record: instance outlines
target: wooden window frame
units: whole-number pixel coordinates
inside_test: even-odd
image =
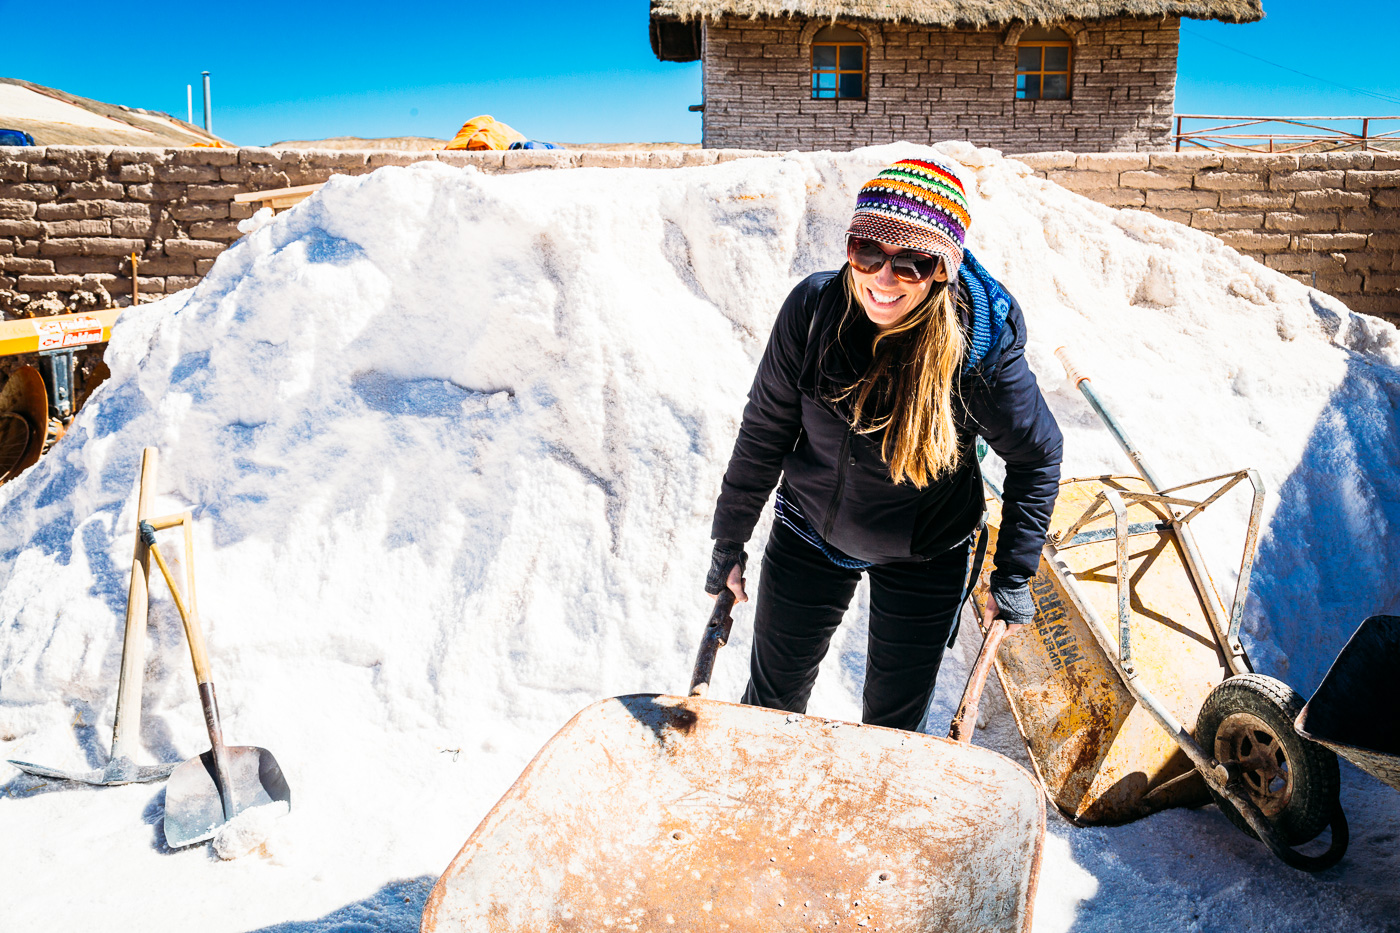
[[[864,101],[868,99],[869,85],[869,43],[848,41],[813,41],[811,45],[809,76],[809,92],[812,100],[851,101]],[[859,74],[861,78],[861,95],[857,97],[840,97],[841,75]],[[861,69],[840,69],[841,48],[854,47],[861,49]],[[834,48],[836,52],[836,69],[818,69],[816,65],[816,51],[819,47]],[[835,88],[830,96],[819,95],[814,78],[819,74],[831,74],[836,76]]]
[[[1034,75],[1040,78],[1041,95],[1034,98],[1024,97],[1021,87],[1016,87],[1016,100],[1069,100],[1072,96],[1072,79],[1074,60],[1073,42],[1065,40],[1030,40],[1017,43],[1017,59],[1016,76],[1018,86],[1023,76]],[[1066,92],[1064,97],[1047,98],[1043,95],[1044,87],[1044,80],[1047,75],[1064,75],[1066,84]],[[1050,47],[1066,49],[1066,65],[1064,70],[1045,71],[1045,49]],[[1019,61],[1022,48],[1040,47],[1040,69],[1022,70]]]

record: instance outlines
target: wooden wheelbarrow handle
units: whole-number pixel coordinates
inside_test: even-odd
[[[702,642],[698,652],[688,696],[702,697],[707,694],[718,649],[727,643],[733,624],[731,612],[735,602],[735,593],[726,587],[715,599],[715,604],[702,636]]]
[[[948,739],[964,744],[970,744],[976,725],[981,696],[988,676],[1000,645],[1007,633],[1008,628],[1004,620],[998,618],[993,620],[968,679],[959,708],[950,723]]]
[[[1004,620],[997,618],[992,622],[967,682],[958,711],[951,721],[948,738],[969,745],[975,728],[982,693],[1000,645],[1008,630]],[[718,596],[703,634],[695,665],[689,692],[689,696],[702,697],[707,694],[718,650],[726,644],[732,628],[733,621],[731,613],[735,598],[732,591],[725,589]]]

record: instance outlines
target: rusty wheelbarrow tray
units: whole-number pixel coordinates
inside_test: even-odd
[[[1392,787],[1400,791],[1400,616],[1378,615],[1366,619],[1350,639],[1295,722],[1300,734],[1329,748]]]
[[[887,931],[1028,931],[1044,835],[1044,798],[1029,772],[1000,754],[968,745],[981,688],[1005,628],[999,624],[987,638],[952,729],[962,741],[705,699],[714,653],[729,637],[731,593],[719,599],[702,644],[690,696],[638,695],[606,699],[583,710],[548,743],[476,829],[433,889],[420,926],[426,931],[695,930],[767,931],[836,926]]]
[[[1137,468],[1140,476],[1097,476],[1063,481],[1032,592],[1037,608],[1034,633],[1007,643],[996,668],[1046,794],[1071,821],[1083,825],[1124,823],[1167,807],[1217,802],[1235,825],[1257,837],[1290,866],[1317,871],[1339,861],[1348,843],[1335,756],[1300,737],[1292,724],[1303,702],[1286,684],[1254,673],[1238,635],[1259,533],[1265,491],[1256,470],[1243,470],[1173,487],[1161,483],[1090,384],[1060,350],[1067,371]],[[1254,492],[1236,591],[1228,609],[1219,596],[1194,539],[1190,523],[1232,489],[1247,482]],[[1306,855],[1294,849],[1332,826],[1331,846],[1323,855]],[[990,523],[994,531],[1000,520],[999,496],[989,483]],[[985,575],[977,594],[985,599]]]

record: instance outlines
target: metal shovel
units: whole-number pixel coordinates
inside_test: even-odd
[[[290,804],[290,792],[282,771],[272,754],[261,747],[225,745],[203,634],[196,614],[187,606],[155,541],[155,529],[149,522],[140,523],[141,536],[164,576],[185,627],[212,749],[179,764],[168,780],[165,803],[164,830],[167,844],[175,849],[214,838],[220,827],[244,810],[278,801]]]
[[[130,756],[130,745],[139,734],[148,606],[149,561],[146,546],[138,534],[134,550],[129,587],[120,678],[117,698],[110,760],[102,769],[81,772],[58,769],[15,760],[9,762],[25,772],[39,777],[102,786],[157,781],[169,775],[177,764],[137,765]],[[143,453],[138,489],[137,522],[147,520],[156,483],[158,450],[148,446]],[[170,519],[157,519],[157,527],[169,526]]]

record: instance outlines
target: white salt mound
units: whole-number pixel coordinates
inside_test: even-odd
[[[161,448],[158,511],[194,510],[197,587],[228,741],[268,747],[287,774],[296,810],[283,827],[299,858],[218,860],[161,846],[159,784],[0,800],[0,867],[7,924],[17,929],[210,930],[416,929],[427,887],[541,744],[576,711],[602,696],[682,690],[709,604],[701,592],[711,511],[753,371],[780,301],[805,274],[838,265],[856,187],[890,161],[925,150],[904,144],[843,154],[800,154],[682,170],[585,170],[490,176],[431,163],[333,179],[315,197],[247,234],[195,289],[125,313],[105,356],[112,373],[50,455],[0,494],[0,755],[68,768],[102,763],[114,706],[141,447]],[[1244,633],[1257,667],[1309,693],[1363,615],[1400,608],[1400,550],[1385,546],[1400,519],[1397,332],[1181,226],[1087,202],[988,150],[947,143],[937,148],[964,164],[974,220],[969,246],[1023,303],[1031,332],[1028,357],[1066,434],[1066,476],[1131,469],[1051,355],[1067,342],[1161,474],[1171,483],[1253,465],[1271,492]],[[1075,829],[1052,817],[1035,930],[1178,930],[1286,931],[1391,929],[1400,906],[1400,796],[1347,766],[1343,786],[1354,839],[1346,862],[1318,877],[1283,868],[1213,809],[1168,812],[1120,829]],[[183,634],[162,582],[156,579],[141,739],[148,760],[185,760],[207,746]],[[858,718],[866,599],[863,590],[826,663],[811,712]],[[1248,510],[1244,495],[1222,501],[1197,532],[1228,593]],[[930,732],[945,729],[974,648],[966,637],[949,657],[929,718]],[[736,698],[745,680],[750,606],[717,667],[715,696]],[[977,740],[1025,760],[1003,703],[989,695],[990,729]],[[216,850],[255,851],[261,815],[229,828]],[[137,908],[153,884],[162,890],[160,920]],[[0,764],[0,782],[18,793],[18,773]],[[748,549],[761,556],[767,519]]]

